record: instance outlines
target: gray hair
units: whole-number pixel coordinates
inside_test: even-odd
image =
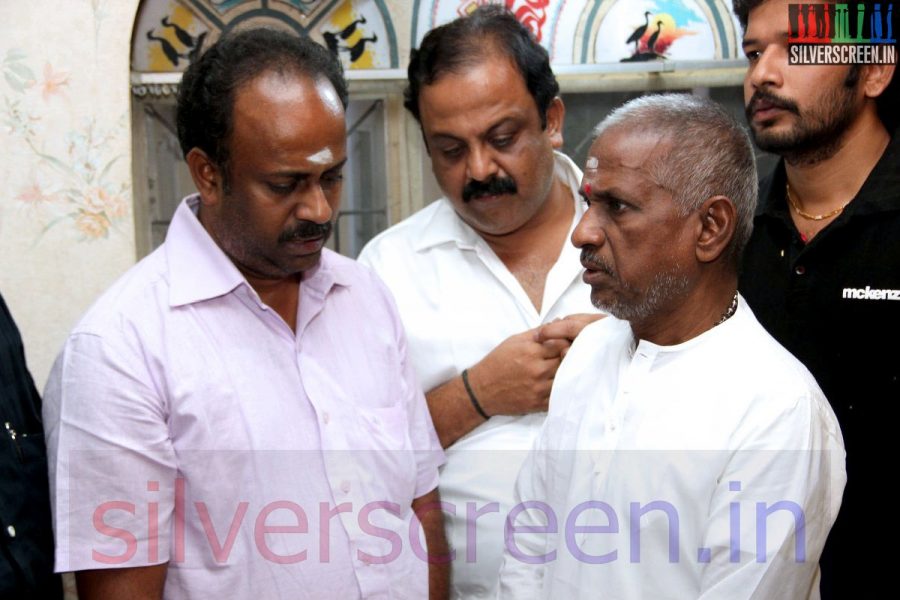
[[[687,94],[662,94],[644,96],[630,101],[612,112],[594,130],[595,139],[614,128],[624,127],[630,132],[646,133],[660,136],[662,141],[672,141],[671,150],[648,166],[655,183],[670,192],[684,217],[697,211],[707,199],[719,195],[729,198],[736,209],[735,233],[725,254],[738,266],[744,248],[751,234],[758,193],[757,169],[752,144],[744,127],[720,106],[711,100]]]

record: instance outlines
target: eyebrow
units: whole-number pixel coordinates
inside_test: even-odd
[[[492,134],[497,129],[510,123],[516,124],[520,120],[513,116],[509,115],[502,118],[495,123],[488,127],[484,135],[487,136]],[[463,141],[462,139],[449,133],[441,132],[436,132],[431,134],[431,138],[435,140],[444,139],[452,141]]]
[[[742,48],[746,48],[747,46],[758,45],[762,42],[756,38],[747,38],[745,37],[742,42]],[[777,33],[775,37],[779,40],[789,40],[789,34],[786,30],[781,32]]]

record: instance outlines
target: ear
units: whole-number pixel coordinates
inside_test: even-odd
[[[545,132],[548,136],[550,140],[552,148],[559,149],[563,147],[563,128],[565,113],[565,108],[562,99],[557,96],[552,101],[547,110],[546,117],[546,125]]]
[[[186,159],[192,179],[200,195],[202,204],[209,206],[214,205],[221,201],[223,188],[222,173],[205,152],[199,148],[193,147],[187,155]]]
[[[699,218],[699,233],[696,244],[696,257],[700,263],[711,263],[717,260],[727,248],[734,235],[736,223],[736,215],[733,203],[726,196],[715,196],[705,201],[697,214]]]
[[[871,64],[863,67],[862,78],[862,88],[868,98],[877,98],[885,91],[895,73],[896,65],[892,64],[888,65],[883,65]]]

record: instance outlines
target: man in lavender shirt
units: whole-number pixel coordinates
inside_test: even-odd
[[[346,86],[339,64],[327,51],[305,38],[259,29],[223,37],[186,71],[178,101],[178,136],[199,194],[186,198],[177,210],[164,245],[129,271],[98,300],[71,333],[52,371],[44,399],[58,571],[75,571],[80,598],[445,598],[448,555],[436,488],[443,455],[407,355],[405,336],[388,291],[366,270],[324,248],[337,209],[345,151]]]

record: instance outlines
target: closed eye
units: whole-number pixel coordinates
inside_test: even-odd
[[[449,146],[451,147],[439,148],[440,154],[444,157],[449,159],[453,159],[461,157],[463,151],[462,146]]]
[[[337,171],[328,172],[324,174],[321,180],[323,186],[334,186],[341,183],[343,180],[343,175],[341,170],[335,170]]]
[[[495,148],[501,149],[506,147],[510,145],[513,141],[513,136],[502,136],[498,137],[492,138],[491,143]]]
[[[267,182],[267,186],[275,193],[281,195],[286,195],[292,193],[295,189],[297,184],[296,179],[288,183],[283,183]]]

